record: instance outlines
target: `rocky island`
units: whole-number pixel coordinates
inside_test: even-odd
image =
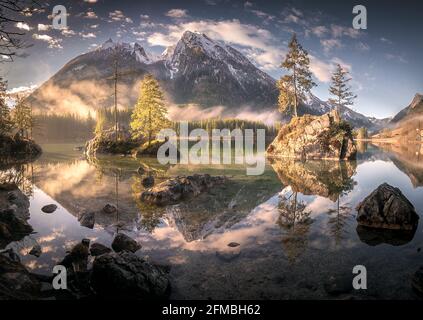
[[[353,138],[351,126],[346,122],[341,119],[337,111],[335,110],[321,116],[305,115],[301,117],[295,117],[287,124],[282,127],[277,136],[267,149],[267,156],[274,157],[291,158],[304,160],[313,159],[342,160],[351,160],[356,158],[357,149]]]

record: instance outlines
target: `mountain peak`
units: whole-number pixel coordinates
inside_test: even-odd
[[[411,108],[413,109],[418,105],[423,102],[423,95],[419,93],[416,93],[416,94],[413,99],[410,105]]]

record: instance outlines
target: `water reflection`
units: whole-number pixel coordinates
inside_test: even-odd
[[[357,228],[355,217],[357,204],[382,182],[387,182],[400,188],[421,215],[423,206],[423,189],[410,178],[410,166],[420,165],[416,158],[409,158],[407,164],[400,167],[392,151],[378,151],[370,146],[358,162],[308,161],[278,160],[268,164],[263,176],[246,176],[244,166],[161,166],[154,159],[106,158],[90,162],[81,159],[78,155],[49,162],[48,154],[31,166],[23,167],[19,174],[13,168],[0,173],[2,177],[23,181],[31,186],[31,223],[37,233],[13,244],[21,254],[26,266],[35,272],[51,272],[51,266],[60,261],[69,247],[86,237],[109,246],[116,232],[128,233],[143,245],[141,255],[172,266],[172,277],[179,298],[261,298],[324,298],[323,275],[345,269],[351,275],[351,265],[363,264],[380,273],[381,279],[391,279],[399,290],[389,290],[383,281],[373,280],[373,288],[383,297],[410,298],[412,294],[403,279],[416,270],[421,262],[417,249],[423,241],[422,223],[415,234],[405,236]],[[189,201],[163,208],[149,207],[139,201],[139,195],[144,189],[141,182],[147,171],[154,176],[157,184],[171,176],[201,173],[229,176],[229,183]],[[108,202],[118,208],[117,214],[98,213],[94,230],[81,227],[77,219],[80,211],[84,209],[100,211]],[[56,203],[60,208],[51,215],[42,214],[40,208],[47,203]],[[42,246],[43,254],[38,259],[27,254],[36,242]],[[317,290],[306,290],[298,285],[298,279],[305,279],[316,284]],[[231,241],[241,244],[236,249],[227,246]]]

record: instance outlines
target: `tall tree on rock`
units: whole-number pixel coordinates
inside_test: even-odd
[[[7,97],[7,81],[4,81],[0,76],[0,133],[1,135],[10,134],[13,126],[12,125],[11,117],[9,108],[6,101]]]
[[[312,74],[310,70],[310,60],[307,52],[299,43],[295,33],[292,37],[288,46],[289,51],[281,65],[281,67],[287,71],[286,75],[282,76],[278,83],[278,87],[280,91],[278,103],[279,103],[279,112],[285,113],[291,111],[294,116],[298,116],[298,108],[299,102],[305,98],[306,93],[309,93],[312,87],[316,86],[312,79]]]
[[[170,126],[170,122],[167,118],[167,110],[164,103],[164,98],[158,82],[152,75],[147,74],[144,78],[141,84],[140,94],[131,116],[132,120],[130,124],[132,131],[133,138],[137,139],[140,138],[146,138],[149,145],[156,134],[162,129]]]
[[[334,72],[331,79],[331,85],[329,89],[330,94],[334,96],[334,98],[329,99],[329,102],[334,105],[335,105],[338,111],[341,106],[352,106],[354,102],[353,101],[357,96],[352,93],[349,83],[352,79],[349,75],[349,72],[345,69],[338,63]]]

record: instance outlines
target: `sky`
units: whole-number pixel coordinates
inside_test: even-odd
[[[277,79],[284,73],[280,66],[286,52],[288,43],[294,31],[303,46],[310,54],[313,77],[318,86],[311,91],[323,101],[329,98],[328,87],[330,83],[330,76],[335,64],[339,63],[350,71],[352,87],[357,96],[353,109],[368,116],[380,118],[392,116],[409,104],[416,93],[423,93],[423,43],[422,39],[423,29],[423,1],[392,1],[388,0],[358,1],[283,1],[244,1],[215,0],[173,1],[82,0],[62,1],[51,0],[36,12],[22,18],[24,22],[13,25],[12,30],[25,32],[24,41],[31,46],[20,53],[13,61],[0,64],[0,74],[8,80],[9,89],[39,85],[48,79],[71,59],[100,45],[111,37],[114,41],[137,42],[148,51],[159,54],[168,46],[176,43],[185,30],[203,32],[213,39],[227,43],[246,55],[254,65]],[[67,11],[67,28],[62,30],[52,28],[52,10],[55,5],[64,5]],[[367,8],[367,29],[352,29],[353,7],[359,4]]]

